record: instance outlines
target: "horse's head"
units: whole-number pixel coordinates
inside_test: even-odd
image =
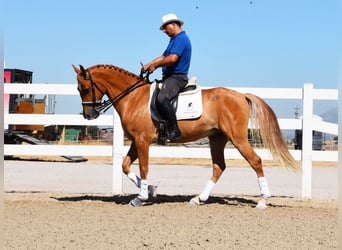
[[[82,99],[83,113],[84,118],[89,120],[96,119],[100,114],[100,113],[97,108],[101,105],[101,101],[104,94],[98,87],[94,81],[90,72],[81,65],[79,70],[76,66],[72,65],[74,69],[77,74],[78,90]]]
[[[100,65],[96,65],[86,69],[81,64],[79,69],[73,65],[74,70],[77,74],[78,90],[82,99],[83,113],[84,118],[89,120],[96,119],[102,111],[104,112],[112,106],[116,108],[119,102],[125,97],[135,90],[150,83],[148,80],[148,73],[145,77],[143,73],[139,76],[121,68],[111,65],[102,64]],[[101,103],[102,98],[105,94],[109,99]]]

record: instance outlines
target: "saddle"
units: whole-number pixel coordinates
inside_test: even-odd
[[[171,103],[174,109],[177,119],[178,120],[188,120],[195,119],[200,117],[202,113],[202,97],[201,88],[197,85],[197,81],[196,77],[192,77],[185,86],[174,99],[171,100]],[[156,80],[151,83],[150,92],[149,109],[153,119],[159,122],[158,139],[158,143],[164,145],[166,138],[166,123],[163,119],[158,110],[156,99],[160,91],[162,85],[161,81]]]

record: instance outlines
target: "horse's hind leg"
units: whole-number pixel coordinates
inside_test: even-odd
[[[226,167],[224,156],[224,149],[227,142],[227,138],[222,134],[221,133],[217,133],[217,134],[210,136],[209,135],[210,148],[211,152],[212,160],[213,173],[211,178],[207,183],[205,187],[199,196],[194,197],[190,202],[190,204],[197,205],[198,205],[200,201],[205,201],[207,200],[215,185],[219,179]]]
[[[270,198],[271,194],[269,190],[267,182],[263,171],[261,158],[256,154],[253,148],[249,144],[247,139],[234,139],[232,142],[242,155],[249,163],[256,173],[258,178],[258,182],[261,194],[264,199],[266,199]]]

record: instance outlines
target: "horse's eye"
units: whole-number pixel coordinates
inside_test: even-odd
[[[91,91],[91,87],[90,87],[86,89],[82,88],[83,87],[79,84],[77,88],[80,93],[82,94],[86,94],[90,92]]]
[[[82,89],[81,92],[83,94],[88,94],[91,90],[91,88],[86,88],[88,89]]]

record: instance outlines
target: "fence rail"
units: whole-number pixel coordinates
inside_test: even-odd
[[[112,193],[122,193],[122,172],[121,168],[122,158],[128,150],[128,147],[123,144],[124,133],[121,127],[120,119],[115,111],[113,115],[101,115],[98,119],[89,121],[83,118],[83,116],[78,114],[73,115],[59,114],[4,114],[4,126],[6,129],[8,124],[47,125],[76,125],[113,126],[114,130],[113,146],[75,145],[4,145],[4,155],[42,155],[42,151],[46,155],[71,155],[94,156],[113,156],[113,174]],[[313,119],[313,100],[338,100],[338,93],[337,89],[314,89],[312,84],[307,84],[300,88],[231,88],[242,93],[252,93],[257,95],[262,98],[273,99],[301,99],[303,103],[303,115],[302,119],[278,119],[280,128],[293,130],[298,129],[302,129],[302,150],[289,150],[296,160],[301,160],[302,164],[302,198],[311,198],[312,161],[338,161],[338,151],[312,151],[312,131],[314,130],[335,135],[338,135],[338,125],[322,121],[317,121]],[[45,94],[68,95],[79,95],[74,84],[4,84],[4,94]],[[152,157],[193,158],[211,158],[208,148],[196,148],[169,146],[167,151],[165,147],[157,146],[151,146],[150,155]],[[226,159],[242,159],[242,157],[236,149],[228,148],[224,150]],[[270,152],[264,149],[255,149],[258,155],[263,159],[272,159]]]

